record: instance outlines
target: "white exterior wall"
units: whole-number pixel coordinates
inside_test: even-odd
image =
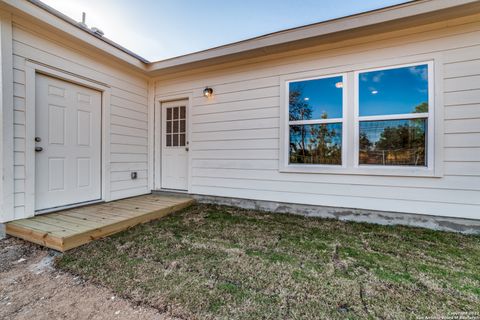
[[[217,70],[205,69],[155,79],[155,100],[192,95],[190,114],[190,193],[208,195],[341,207],[345,207],[480,219],[480,18],[479,15],[396,32],[321,46],[246,63],[227,66]],[[303,72],[326,74],[331,70],[335,72],[351,71],[358,66],[390,61],[392,65],[408,60],[426,61],[434,58],[437,63],[435,111],[439,115],[435,143],[439,146],[435,160],[439,162],[439,177],[420,177],[350,174],[287,173],[279,171],[280,135],[281,130],[280,115],[282,104],[280,100],[281,79]],[[214,98],[208,99],[201,95],[206,85],[214,88]]]
[[[13,127],[14,170],[13,174],[14,196],[13,210],[4,210],[0,216],[0,222],[33,216],[33,207],[27,204],[34,202],[34,194],[28,193],[26,165],[30,159],[26,147],[26,134],[28,130],[25,125],[27,116],[26,99],[28,92],[26,81],[28,64],[32,62],[44,65],[75,77],[82,77],[88,81],[92,80],[107,85],[109,89],[109,104],[101,106],[108,111],[106,118],[110,120],[105,125],[110,143],[101,147],[110,151],[103,161],[109,161],[105,167],[109,178],[105,183],[106,194],[102,195],[105,200],[113,200],[125,197],[149,193],[148,182],[147,117],[148,78],[122,66],[111,59],[88,51],[85,47],[69,42],[56,34],[47,31],[19,17],[12,16],[13,83],[13,109],[14,114]],[[138,179],[130,180],[130,171],[138,171]]]

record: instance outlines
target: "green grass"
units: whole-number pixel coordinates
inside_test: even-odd
[[[398,226],[393,227],[328,220],[281,214],[271,214],[214,205],[196,205],[158,221],[136,227],[124,232],[70,251],[57,259],[57,266],[108,287],[122,296],[183,318],[254,319],[377,319],[414,319],[427,316],[446,316],[455,312],[471,312],[480,315],[480,237]]]

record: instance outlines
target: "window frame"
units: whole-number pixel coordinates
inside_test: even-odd
[[[400,173],[404,172],[406,173],[422,175],[433,175],[435,160],[435,93],[434,62],[431,60],[420,62],[390,65],[382,67],[378,67],[355,70],[354,73],[354,149],[354,168],[373,172],[386,170]],[[428,69],[427,79],[428,81],[428,112],[422,113],[394,114],[386,115],[360,116],[360,100],[359,102],[360,83],[359,78],[361,73],[388,70],[419,66],[421,65],[427,65]],[[409,119],[427,119],[426,145],[426,153],[427,161],[426,166],[376,165],[363,165],[359,163],[360,149],[359,151],[360,121],[406,120]]]
[[[285,96],[282,100],[285,105],[285,112],[284,116],[285,120],[283,123],[285,130],[282,143],[285,150],[283,153],[284,160],[281,170],[285,171],[302,172],[318,172],[331,169],[347,168],[347,134],[346,117],[348,113],[347,110],[347,91],[348,83],[347,73],[330,73],[311,77],[305,77],[291,78],[284,81],[285,88],[284,92]],[[318,119],[306,120],[290,121],[289,117],[290,115],[289,94],[290,84],[296,82],[333,78],[340,77],[342,78],[342,118]],[[290,164],[290,125],[297,125],[322,124],[334,124],[338,123],[342,125],[342,144],[341,148],[342,156],[340,165],[332,164],[305,164],[301,163],[295,164]]]
[[[440,178],[444,176],[444,114],[443,58],[441,54],[419,54],[401,58],[397,57],[382,58],[341,66],[330,67],[328,62],[315,65],[318,67],[309,70],[286,73],[279,76],[280,94],[279,108],[280,107],[278,172],[296,174],[296,173],[307,174],[346,175],[383,176],[387,177],[392,176],[410,178]],[[427,167],[401,166],[358,165],[359,131],[359,124],[356,120],[358,113],[358,102],[357,75],[362,72],[376,70],[392,69],[404,66],[412,66],[428,64],[429,72],[428,78],[429,84],[429,111],[427,137]],[[343,92],[342,157],[342,165],[305,165],[301,164],[289,165],[289,83],[297,81],[322,78],[322,77],[343,76],[344,82]]]

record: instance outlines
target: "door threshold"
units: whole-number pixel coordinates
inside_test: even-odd
[[[81,207],[100,203],[105,202],[104,200],[100,199],[96,200],[95,200],[83,202],[67,205],[44,209],[35,211],[35,216],[59,211]]]
[[[178,195],[182,195],[189,194],[188,190],[169,189],[164,188],[160,189],[158,189],[152,190],[152,193],[161,194],[167,194]]]

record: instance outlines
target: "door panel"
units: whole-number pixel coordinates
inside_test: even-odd
[[[188,190],[188,154],[187,109],[187,100],[162,103],[162,135],[162,159],[161,182],[162,188],[181,190]]]
[[[36,78],[36,138],[37,136],[35,159],[36,164],[35,191],[35,210],[41,210],[101,199],[101,93],[91,89],[58,79],[38,74]]]

